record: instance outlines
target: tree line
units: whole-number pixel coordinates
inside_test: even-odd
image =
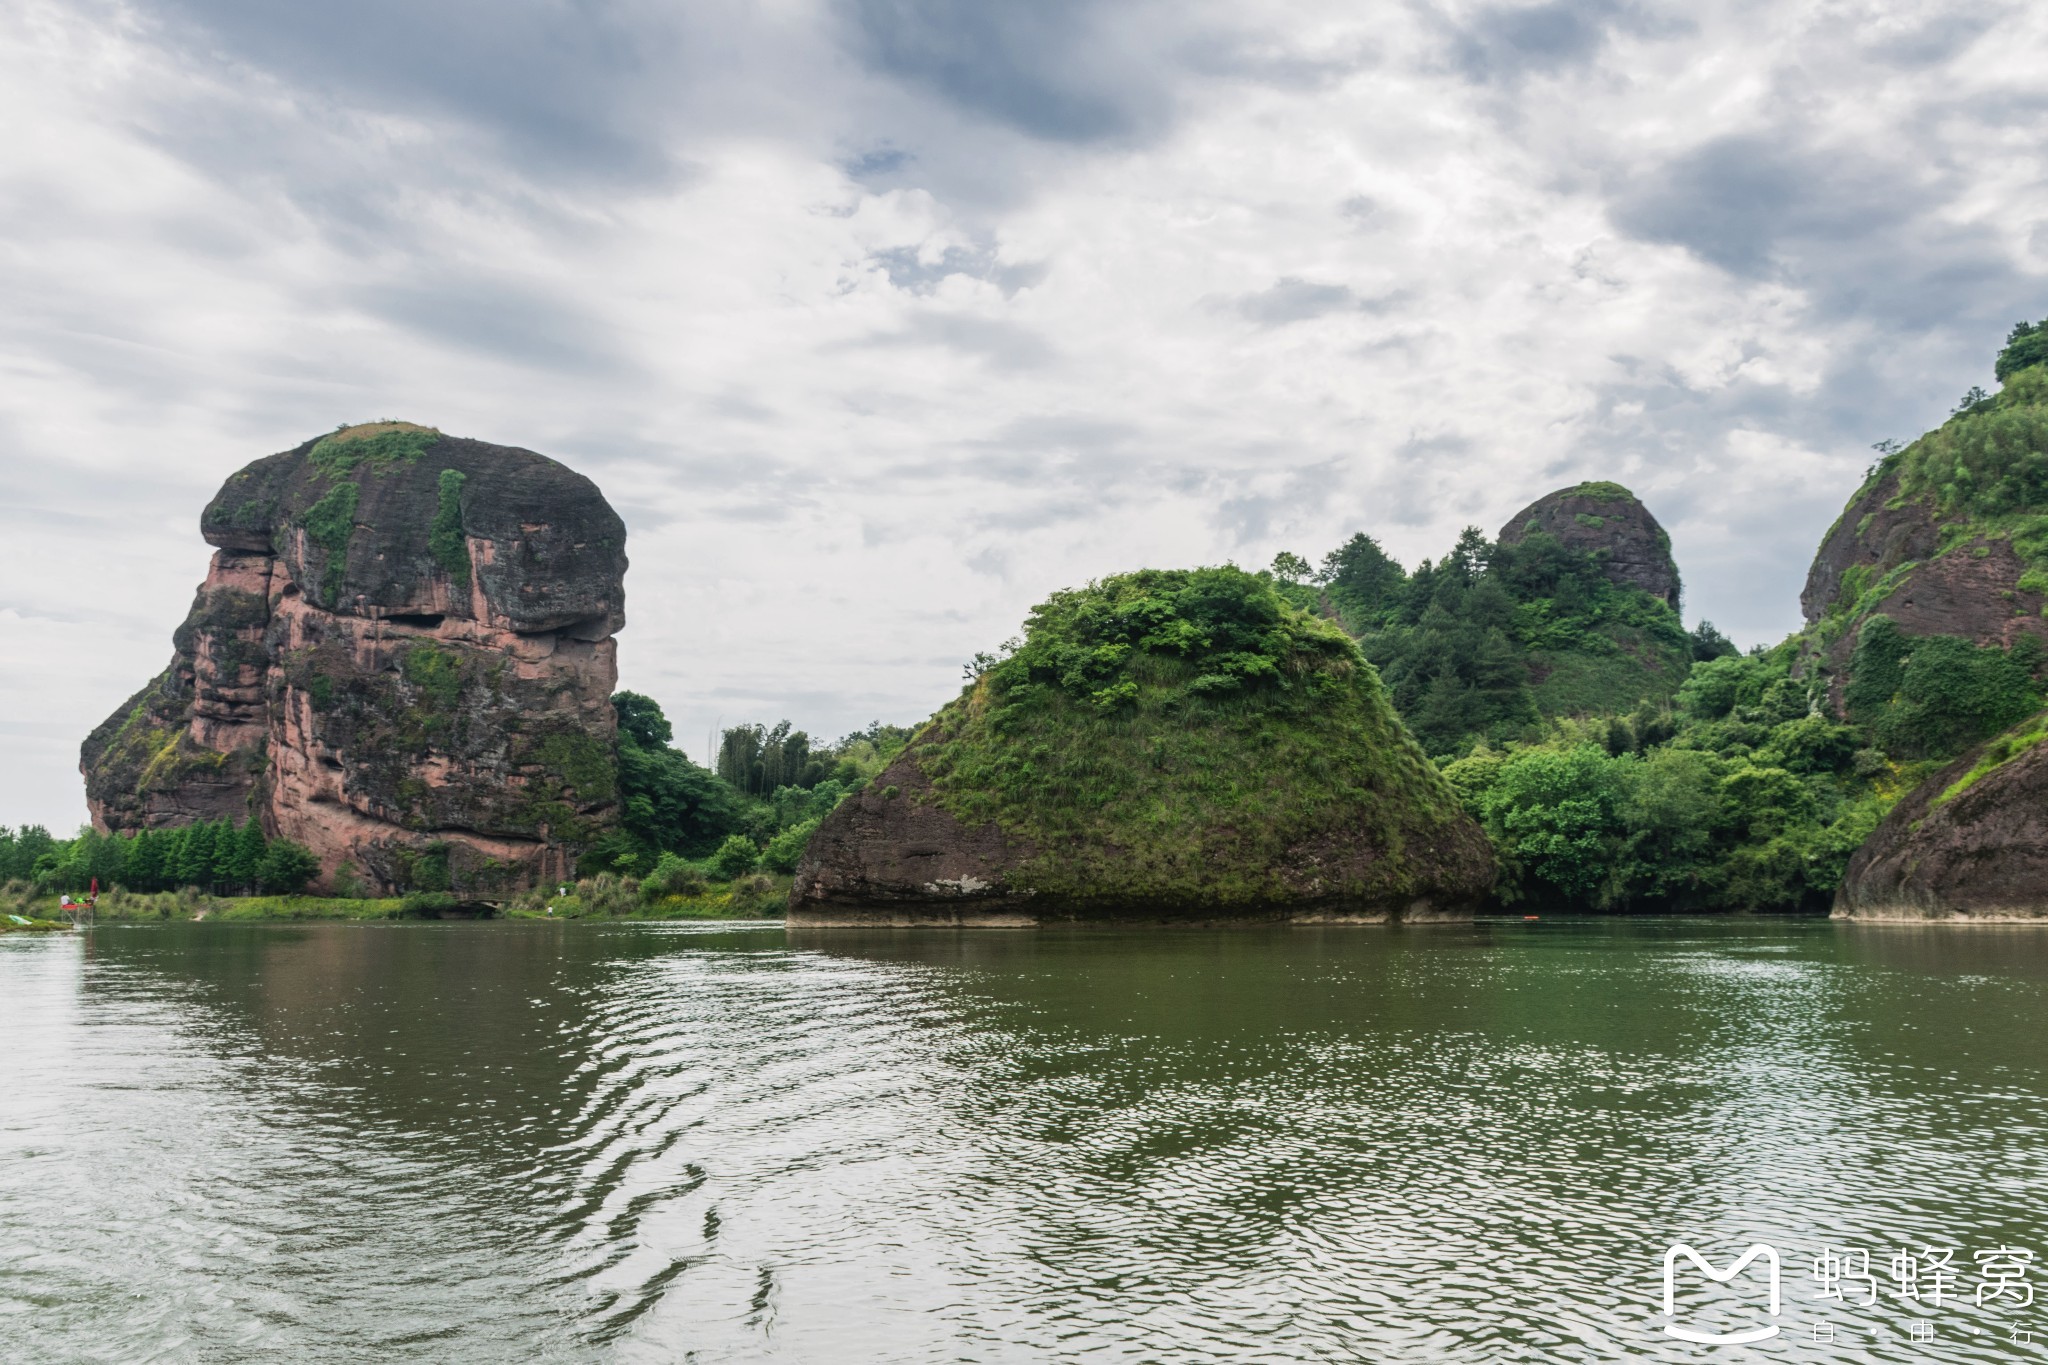
[[[253,818],[239,826],[226,818],[170,829],[108,834],[86,829],[70,840],[57,840],[43,826],[0,827],[0,883],[23,883],[50,892],[82,893],[96,881],[103,891],[118,886],[142,894],[193,887],[210,894],[295,894],[320,871],[317,861],[308,849],[290,840],[268,838]]]

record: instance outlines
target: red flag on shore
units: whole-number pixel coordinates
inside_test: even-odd
[[[97,896],[97,877],[91,878],[89,895],[95,900]]]

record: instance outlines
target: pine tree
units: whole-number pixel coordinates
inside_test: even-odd
[[[252,817],[243,827],[234,841],[231,874],[232,884],[246,892],[254,892],[263,862],[267,844],[260,821]]]
[[[177,870],[177,879],[180,886],[206,887],[212,879],[212,865],[217,838],[214,825],[208,822],[199,822],[185,829]]]

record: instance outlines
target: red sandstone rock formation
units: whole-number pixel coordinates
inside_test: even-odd
[[[1619,585],[1636,587],[1678,609],[1682,586],[1667,534],[1646,507],[1626,488],[1609,482],[1590,482],[1549,493],[1510,518],[1496,537],[1501,544],[1518,544],[1534,531],[1552,534],[1570,550],[1603,555],[1606,577]]]
[[[591,482],[543,456],[392,422],[350,429],[255,463],[230,478],[203,515],[202,533],[218,550],[188,618],[175,635],[172,665],[92,733],[81,750],[90,808],[100,830],[152,829],[223,817],[260,819],[268,834],[304,843],[321,860],[323,885],[344,865],[375,890],[444,887],[479,894],[568,875],[579,846],[616,820],[614,736],[615,632],[623,623],[624,526]]]
[[[1835,918],[1878,920],[2038,921],[2048,917],[2048,834],[2042,813],[2048,810],[2048,746],[2038,742],[2043,721],[2037,717],[1975,749],[1914,790],[1890,812],[1849,863],[1833,909]]]
[[[2006,537],[1950,534],[1944,547],[1943,518],[1930,496],[1902,497],[1899,472],[1894,467],[1854,498],[1819,547],[1800,600],[1809,627],[1829,625],[1814,644],[1828,675],[1831,701],[1839,714],[1860,629],[1875,614],[1889,616],[1906,636],[1950,635],[1964,637],[1979,646],[2011,647],[2025,633],[2048,639],[2042,594],[2020,585],[2027,568]]]

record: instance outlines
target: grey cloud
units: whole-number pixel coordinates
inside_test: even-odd
[[[1036,0],[1027,4],[998,4],[980,0],[847,0],[843,8],[856,48],[875,69],[921,86],[965,110],[1046,141],[1084,143],[1132,137],[1160,124],[1166,112],[1166,92],[1155,68],[1121,40],[1117,8],[1092,0]]]
[[[931,346],[951,350],[977,359],[1001,369],[1030,369],[1045,366],[1055,358],[1054,347],[1039,333],[1016,323],[961,314],[921,313],[899,331],[874,335],[856,345],[881,348]]]
[[[945,247],[937,261],[925,261],[915,246],[895,247],[872,253],[869,260],[883,269],[893,286],[918,295],[930,295],[948,278],[957,275],[993,282],[1007,297],[1041,282],[1048,269],[1043,262],[998,264],[993,245],[976,248]]]
[[[1360,194],[1351,196],[1342,201],[1338,207],[1340,215],[1361,228],[1376,226],[1386,217],[1386,208],[1372,197]]]
[[[1632,185],[1614,202],[1612,216],[1620,229],[1642,239],[1676,244],[1733,273],[1755,279],[1771,274],[1787,244],[1823,237],[1833,244],[1868,236],[1899,210],[1905,187],[1874,168],[1812,154],[1788,145],[1783,132],[1722,137],[1704,144],[1647,173],[1632,172]]]
[[[1269,33],[1210,31],[1193,35],[1178,44],[1177,57],[1192,72],[1284,89],[1307,92],[1329,87],[1375,65],[1379,56],[1371,46],[1359,44],[1336,55],[1310,55],[1287,44],[1282,35]]]
[[[1656,21],[1634,6],[1610,0],[1556,0],[1534,6],[1493,6],[1482,9],[1455,33],[1452,44],[1453,63],[1467,78],[1476,82],[1511,82],[1525,75],[1550,73],[1589,64],[1605,46],[1612,32],[1678,32],[1682,27]]]
[[[1956,10],[1948,11],[1906,32],[1888,35],[1866,44],[1864,49],[1872,56],[1898,66],[1912,68],[1939,65],[1959,55],[1999,24],[2004,15],[1995,12]]]
[[[917,160],[913,154],[899,148],[885,146],[873,148],[841,162],[841,166],[850,178],[868,185],[878,185],[889,180]]]
[[[260,0],[167,0],[152,14],[197,61],[219,52],[271,74],[288,89],[376,108],[453,117],[497,137],[516,159],[538,162],[558,173],[637,180],[660,179],[673,170],[658,122],[644,117],[691,70],[693,51],[676,13],[644,2],[592,6],[560,0],[505,6],[478,0],[360,0],[344,5],[279,5]]]
[[[619,375],[634,371],[637,365],[618,352],[597,323],[566,301],[535,292],[515,280],[452,277],[440,280],[383,284],[366,288],[354,300],[368,312],[422,334],[482,354],[540,368],[586,375]]]
[[[1399,300],[1400,294],[1371,298],[1361,297],[1347,285],[1324,283],[1288,276],[1279,279],[1267,289],[1226,300],[1226,307],[1248,320],[1265,327],[1276,327],[1345,311],[1382,312]]]
[[[1917,347],[1933,331],[1948,345],[1982,346],[1976,335],[2022,301],[2042,297],[2042,285],[2017,267],[2002,236],[1990,227],[1949,216],[1945,208],[1972,188],[1961,172],[1947,172],[1922,150],[1903,148],[1888,162],[1857,151],[1809,148],[1790,127],[1774,133],[1716,138],[1653,169],[1635,168],[1609,205],[1617,229],[1643,240],[1677,245],[1740,278],[1785,283],[1805,291],[1816,321],[1861,321],[1909,334]],[[1844,353],[1839,359],[1860,366],[1870,357]]]

